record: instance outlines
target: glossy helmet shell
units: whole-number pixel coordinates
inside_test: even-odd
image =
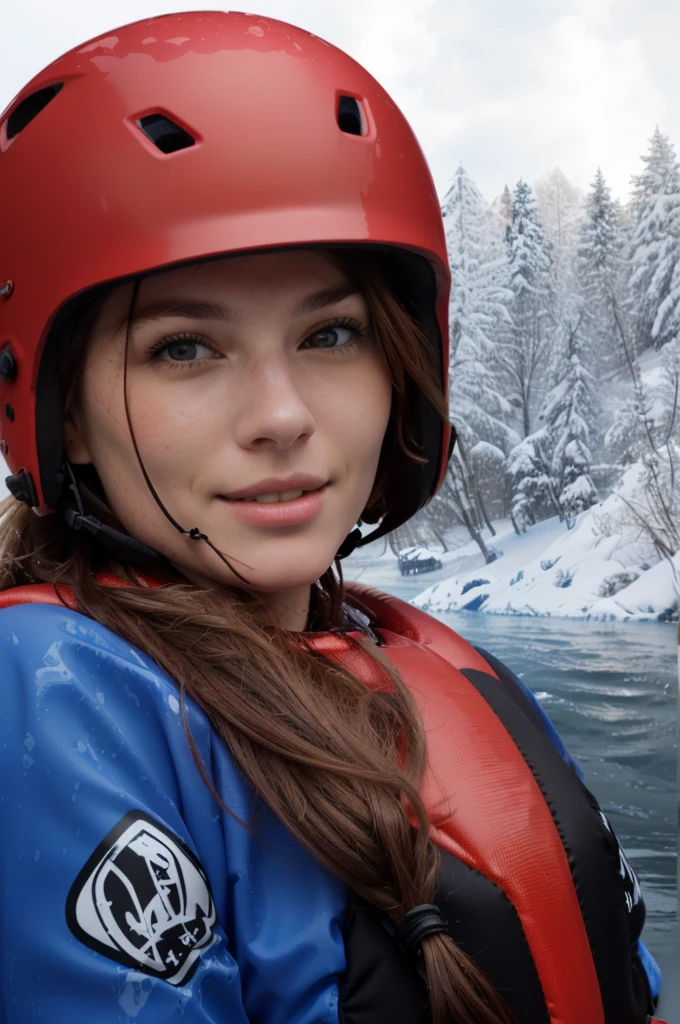
[[[35,77],[0,116],[0,194],[3,198],[0,267],[0,433],[4,455],[14,477],[9,487],[41,515],[54,510],[63,492],[63,404],[56,378],[58,367],[56,337],[65,331],[69,314],[94,287],[198,259],[271,248],[318,245],[375,247],[384,259],[396,292],[419,322],[440,366],[442,387],[446,390],[449,276],[439,203],[429,169],[409,124],[381,86],[349,56],[310,33],[272,19],[238,13],[194,12],[153,18],[120,28],[68,52]],[[405,521],[434,495],[446,468],[450,428],[423,398],[409,412],[409,426],[428,461],[400,465],[381,534]]]

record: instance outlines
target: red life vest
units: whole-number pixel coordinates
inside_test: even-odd
[[[351,583],[346,589],[371,615],[382,648],[414,696],[422,718],[428,742],[428,768],[420,791],[430,820],[432,838],[442,849],[492,881],[509,898],[517,913],[537,971],[551,1024],[620,1024],[605,1007],[611,980],[598,975],[592,944],[584,919],[584,894],[579,892],[551,802],[499,712],[493,690],[501,691],[503,684],[482,656],[451,629],[401,600]],[[384,688],[386,679],[375,662],[353,639],[353,633],[306,634],[315,649],[340,663],[368,685]],[[42,584],[16,588],[0,593],[0,607],[31,602],[56,604],[77,610],[70,587]],[[100,574],[98,582],[114,586],[130,586],[115,576]],[[139,576],[141,585],[160,586],[149,577]],[[665,1024],[650,1017],[650,1024]]]

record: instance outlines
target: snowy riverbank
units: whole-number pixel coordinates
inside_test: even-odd
[[[623,495],[629,500],[636,495],[636,468],[623,477],[617,492],[579,516],[572,530],[555,518],[530,527],[522,537],[511,531],[494,538],[494,545],[504,553],[497,561],[458,572],[430,587],[413,600],[414,604],[432,612],[479,611],[490,614],[581,617],[600,620],[668,620],[676,618],[680,592],[680,554],[672,560],[659,559],[640,527],[631,521]],[[470,544],[455,553],[461,557],[474,553],[476,545]]]

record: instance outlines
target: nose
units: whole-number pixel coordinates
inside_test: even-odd
[[[301,380],[297,378],[293,368],[284,354],[266,354],[249,361],[243,376],[235,435],[237,443],[243,448],[250,449],[270,445],[282,451],[302,443],[314,433],[315,427],[314,418],[301,388]]]

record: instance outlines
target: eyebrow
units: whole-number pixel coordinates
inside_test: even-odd
[[[163,300],[145,305],[134,313],[134,323],[146,323],[166,318],[197,319],[220,321],[233,321],[237,318],[234,309],[225,304],[209,301],[198,301],[179,298]],[[330,288],[324,289],[308,295],[298,300],[292,310],[293,315],[297,316],[317,311],[359,293],[353,285],[346,284]]]

